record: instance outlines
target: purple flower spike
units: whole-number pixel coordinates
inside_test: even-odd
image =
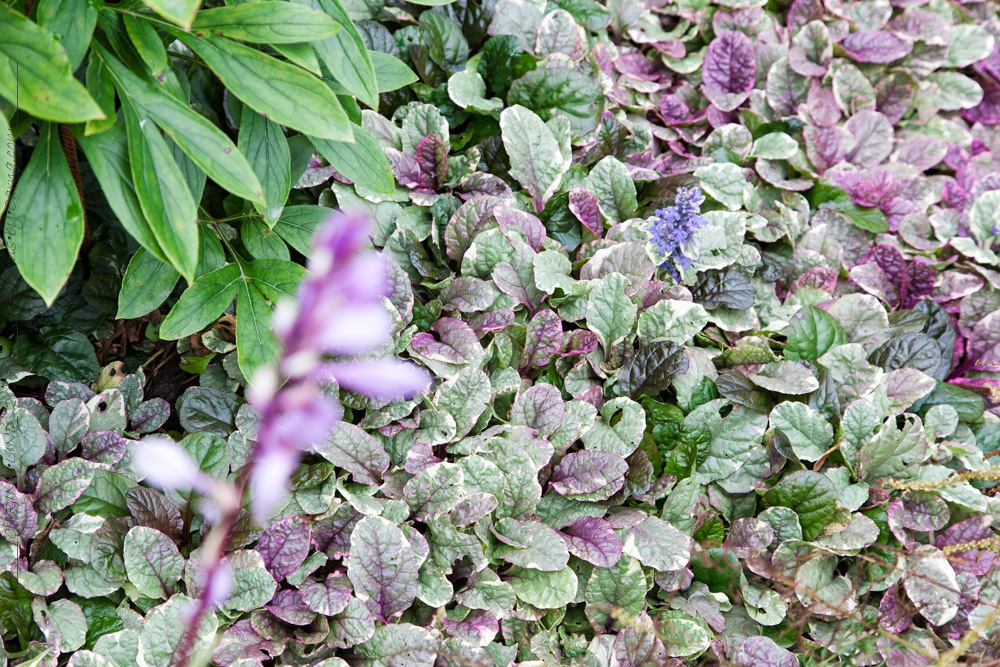
[[[700,214],[700,206],[706,200],[700,188],[679,188],[675,197],[674,205],[655,211],[655,218],[651,227],[651,241],[656,251],[667,258],[660,266],[669,269],[675,280],[680,280],[676,268],[689,269],[697,257],[691,258],[687,252],[696,242],[697,231],[707,224],[705,220]]]
[[[340,387],[368,396],[392,400],[409,397],[429,386],[430,378],[425,370],[394,358],[356,360],[351,357],[391,342],[393,322],[383,303],[389,289],[386,263],[371,249],[369,235],[372,226],[368,217],[335,213],[318,232],[308,265],[309,273],[299,287],[296,302],[284,302],[275,310],[275,330],[285,349],[276,374],[273,368],[257,376],[249,394],[261,417],[250,481],[253,514],[264,518],[273,512],[286,492],[288,481],[299,461],[302,451],[325,441],[343,413],[340,403],[323,392],[320,385],[337,382]],[[329,355],[343,358],[335,361],[323,361]]]

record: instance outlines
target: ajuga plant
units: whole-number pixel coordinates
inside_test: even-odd
[[[49,310],[13,265],[0,278],[1,375],[18,394],[5,400],[0,616],[8,663],[94,665],[344,666],[804,667],[993,664],[1000,660],[997,459],[1000,448],[1000,26],[997,3],[942,0],[679,0],[647,3],[581,0],[460,0],[435,6],[370,0],[343,3],[376,73],[377,105],[336,72],[323,45],[351,33],[350,22],[321,5],[341,31],[303,48],[232,33],[209,13],[254,14],[269,2],[200,9],[219,36],[128,4],[100,8],[87,62],[116,89],[115,125],[77,140],[93,247]],[[174,72],[189,108],[225,134],[251,165],[268,203],[267,165],[289,163],[290,193],[277,217],[208,172],[203,190],[180,137],[161,137],[199,208],[199,263],[190,287],[168,257],[128,240],[100,156],[135,189],[134,211],[145,212],[131,146],[163,121],[128,71],[160,92],[172,84]],[[356,146],[370,146],[382,182],[340,161],[337,140],[273,117],[218,62],[244,49],[310,71],[309,52],[352,123]],[[151,396],[175,336],[189,385],[172,404],[134,402],[136,381]],[[359,221],[366,218],[386,281],[367,280],[371,253],[336,262],[365,244]],[[432,376],[425,392],[399,398],[381,384],[388,374],[407,385],[421,366]],[[148,61],[134,20],[153,25],[171,68]],[[11,117],[19,155],[50,146],[37,128],[18,132],[24,109]],[[346,223],[311,238],[333,207],[347,212]],[[140,341],[111,368],[115,336]],[[88,152],[88,139],[118,136],[116,150]],[[299,306],[280,307],[269,329],[268,307],[297,293]],[[135,469],[158,452],[175,464]],[[119,392],[127,418],[106,419]],[[148,148],[142,164],[162,165],[163,150]],[[40,5],[18,22],[45,23]],[[251,152],[249,135],[277,141]],[[133,414],[159,415],[140,430]]]

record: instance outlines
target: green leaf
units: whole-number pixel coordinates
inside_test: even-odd
[[[32,602],[32,609],[36,623],[41,629],[47,640],[56,645],[65,653],[71,653],[82,647],[86,641],[87,625],[87,620],[79,605],[67,599],[56,600],[47,605],[43,598],[35,598]]]
[[[76,502],[91,484],[97,471],[101,466],[81,458],[71,458],[47,468],[40,477],[35,496],[36,507],[43,512],[53,513],[71,505]]]
[[[638,317],[638,333],[644,344],[667,341],[682,345],[688,342],[708,324],[708,314],[702,305],[688,301],[664,299],[644,310]]]
[[[239,267],[235,264],[228,264],[201,277],[183,292],[181,297],[161,324],[159,335],[166,340],[177,339],[199,331],[215,321],[230,303],[236,298],[241,275]]]
[[[310,243],[316,228],[331,215],[331,209],[322,206],[304,205],[286,207],[279,221],[273,229],[282,239],[296,250],[306,256],[310,255]]]
[[[130,261],[122,282],[122,288],[119,293],[117,319],[131,319],[140,317],[159,307],[171,293],[180,276],[174,269],[148,252],[144,248],[140,248]]]
[[[634,216],[637,208],[636,193],[635,185],[624,164],[612,156],[607,156],[597,163],[586,179],[586,188],[594,194],[598,201],[600,209],[605,216],[614,223],[621,222]]]
[[[190,159],[218,184],[233,194],[263,206],[264,197],[258,180],[248,161],[227,136],[207,119],[177,98],[134,74],[119,61],[95,44],[94,51],[107,66],[118,85],[119,95],[127,96],[134,106],[150,117],[184,152]]]
[[[788,338],[785,353],[786,359],[794,361],[799,360],[816,360],[831,349],[848,342],[846,334],[840,323],[832,315],[812,305],[801,308],[791,319],[787,334]]]
[[[798,152],[799,148],[798,143],[790,136],[783,132],[772,132],[761,137],[753,143],[749,156],[774,160],[781,159],[790,159]]]
[[[15,167],[14,160],[8,157],[0,161],[0,215],[2,215],[6,209],[13,187]],[[14,140],[10,126],[4,114],[0,114],[0,145],[5,146],[14,146]]]
[[[126,122],[131,170],[137,196],[144,215],[149,222],[156,240],[169,262],[189,283],[193,282],[198,259],[198,242],[197,205],[179,168],[159,130],[148,118],[141,117],[132,105],[123,100],[122,106]]]
[[[586,605],[586,614],[592,625],[599,631],[608,629],[612,620],[611,610],[620,609],[634,618],[645,610],[645,600],[648,584],[639,561],[629,556],[622,556],[613,567],[595,567],[586,587],[585,595]]]
[[[926,455],[927,449],[926,435],[919,417],[909,415],[902,428],[897,428],[896,419],[890,419],[884,423],[878,433],[860,448],[860,457],[859,472],[863,480],[870,481],[885,479],[907,479],[913,477],[917,472]]]
[[[277,123],[308,134],[337,141],[352,141],[353,135],[350,120],[334,93],[317,78],[298,67],[251,48],[224,38],[209,36],[198,38],[172,29],[168,31],[181,40],[206,62],[230,92],[251,108]],[[328,39],[338,39],[342,32]]]
[[[378,93],[390,92],[405,87],[418,80],[416,74],[401,60],[389,54],[378,51],[369,50],[368,54],[372,62],[377,82]]]
[[[801,459],[808,461],[816,461],[833,445],[833,427],[819,412],[803,403],[795,402],[785,402],[777,405],[770,414],[771,426],[780,430],[788,439],[793,452]]]
[[[522,106],[516,105],[502,111],[500,122],[503,144],[510,158],[510,174],[531,194],[537,213],[543,210],[546,202],[557,190],[568,167],[563,158],[559,143],[551,130],[536,113]]]
[[[124,561],[129,580],[143,595],[155,599],[163,599],[169,597],[184,568],[184,561],[176,546],[166,535],[152,528],[141,526],[137,526],[129,531],[124,540]]]
[[[40,129],[39,138],[31,158],[20,178],[12,196],[17,209],[8,213],[5,227],[7,247],[24,280],[43,297],[47,306],[51,307],[67,281],[75,263],[83,240],[84,226],[82,205],[59,140],[57,126],[53,123],[43,123]],[[0,10],[1,18],[6,10]]]
[[[90,381],[95,377],[99,370],[93,344],[89,341],[86,335],[67,326],[45,327],[29,337],[26,333],[19,334],[15,343],[19,363],[33,373],[54,380],[85,382]]]
[[[354,143],[331,141],[310,136],[310,140],[317,150],[340,174],[360,187],[380,193],[391,194],[395,193],[395,180],[387,157],[384,151],[367,130],[359,127],[354,127]]]
[[[563,115],[570,121],[571,129],[580,134],[587,134],[596,129],[603,106],[603,95],[597,82],[591,75],[561,67],[547,67],[530,71],[512,83],[507,101],[509,105],[522,105],[536,112],[544,120],[548,120],[558,115]]]
[[[453,74],[449,79],[447,84],[449,98],[458,106],[463,109],[483,114],[495,114],[503,109],[503,101],[496,97],[486,98],[486,82],[477,71],[463,70]]]
[[[23,110],[40,119],[58,122],[75,123],[105,118],[105,114],[83,86],[74,77],[65,47],[53,38],[51,34],[10,6],[5,4],[0,10],[0,55],[5,57],[0,62],[0,96],[17,103]]]
[[[728,162],[714,164],[698,168],[694,173],[706,193],[731,211],[737,211],[743,207],[743,197],[747,183],[744,170],[739,166]]]
[[[837,489],[832,481],[822,474],[806,470],[799,470],[789,474],[763,496],[763,501],[766,507],[781,506],[794,510],[799,516],[804,539],[808,541],[818,537],[833,517],[836,510]]]
[[[375,111],[379,108],[378,85],[374,66],[365,43],[340,0],[294,0],[304,6],[324,12],[335,20],[342,28],[336,35],[311,43],[321,57],[330,73],[337,81],[360,101]],[[322,137],[342,141],[342,137]],[[306,132],[315,136],[323,136],[313,132]]]
[[[322,77],[323,75],[318,58],[315,51],[311,45],[307,43],[301,43],[297,44],[274,44],[273,48],[287,59],[292,62],[318,77]]]
[[[96,4],[85,0],[39,0],[36,19],[38,26],[46,30],[60,40],[64,47],[71,71],[75,71],[79,67],[88,48],[97,22],[98,13]]]
[[[568,566],[556,572],[544,572],[512,566],[509,572],[507,581],[513,588],[519,599],[539,609],[557,609],[563,607],[573,601],[577,594],[578,580],[574,571]]]
[[[295,290],[305,271],[302,266],[290,261],[275,259],[262,259],[249,263],[245,268],[246,274],[239,286],[237,295],[236,340],[240,370],[246,378],[252,378],[257,368],[272,361],[278,349],[278,344],[270,328],[271,305],[279,300],[294,298]]]
[[[277,234],[272,232],[264,222],[257,218],[250,218],[243,221],[240,228],[242,241],[248,253],[255,259],[279,259],[288,260],[290,256],[287,245]]]
[[[233,574],[233,588],[230,596],[224,604],[222,608],[233,611],[248,612],[261,607],[273,597],[277,588],[277,584],[271,574],[267,571],[261,554],[253,550],[241,550],[228,555]]]
[[[180,26],[186,30],[190,30],[191,27],[199,8],[200,0],[143,0],[144,4],[152,9],[157,13],[172,22]]]
[[[115,123],[102,133],[84,137],[78,127],[74,128],[76,137],[113,212],[126,231],[150,254],[164,262],[168,261],[150,224],[144,214],[132,179],[128,151],[128,141],[126,131],[120,124]],[[99,62],[95,57],[91,62]]]
[[[856,204],[851,200],[849,194],[843,189],[826,182],[820,182],[810,190],[808,197],[812,208],[828,209],[843,213],[849,218],[854,225],[874,233],[880,233],[888,231],[888,223],[882,211],[873,207],[863,207]]]
[[[17,475],[19,482],[23,482],[24,476],[28,468],[38,462],[45,455],[46,435],[38,421],[33,414],[22,408],[15,408],[6,413],[0,423],[0,433],[4,434],[0,442],[0,457],[7,468],[14,470]]]
[[[372,633],[371,638],[357,646],[355,651],[361,660],[357,663],[363,667],[429,667],[434,664],[438,656],[438,637],[425,628],[406,623],[381,625]],[[364,627],[362,623],[355,621],[352,625],[356,627]],[[325,667],[341,667],[336,662]],[[350,618],[350,606],[346,615]],[[345,629],[349,637],[351,631]]]
[[[245,106],[241,114],[239,137],[239,148],[247,157],[263,188],[265,204],[255,203],[254,207],[263,216],[269,227],[273,227],[280,217],[291,188],[291,158],[287,140],[280,125]],[[255,3],[248,3],[237,7],[248,6]]]
[[[625,290],[629,283],[627,278],[619,273],[613,273],[604,277],[596,287],[589,294],[586,311],[587,323],[588,328],[596,333],[606,351],[630,334],[635,320],[638,308],[626,295]]]
[[[199,37],[209,34],[252,43],[271,44],[287,44],[322,40],[335,35],[341,27],[328,16],[311,10],[304,6],[289,2],[262,1],[244,3],[207,9],[198,12],[192,24],[192,32]]]
[[[196,601],[184,595],[176,594],[166,602],[149,611],[141,625],[140,644],[141,662],[137,660],[134,664],[144,664],[148,667],[171,667],[179,663],[179,654],[187,633],[191,632],[188,617],[189,611]],[[194,637],[191,664],[209,664],[211,660],[211,653],[215,643],[218,620],[216,613],[201,614],[201,620],[197,628],[193,631]]]

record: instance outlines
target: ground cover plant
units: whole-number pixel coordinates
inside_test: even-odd
[[[1,204],[6,207],[0,280],[0,665],[310,667],[738,665],[742,667],[989,665],[1000,661],[998,452],[1000,441],[1000,5],[960,0],[654,0],[265,1],[248,3],[19,1],[0,7]]]

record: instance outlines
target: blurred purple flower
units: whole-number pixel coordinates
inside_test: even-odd
[[[279,504],[303,450],[326,439],[343,412],[338,400],[325,395],[319,385],[336,381],[340,387],[369,396],[391,399],[411,397],[430,383],[430,375],[420,367],[393,358],[349,359],[390,342],[394,325],[383,301],[389,290],[385,261],[370,248],[371,221],[362,215],[335,213],[317,233],[306,276],[299,288],[296,301],[280,303],[275,312],[274,329],[285,350],[276,372],[272,369],[257,375],[249,397],[261,416],[254,462],[250,475],[253,513],[259,517],[268,516]],[[329,355],[348,358],[336,361],[323,361]]]
[[[212,480],[199,469],[186,450],[169,438],[161,436],[153,436],[142,441],[135,451],[133,459],[133,467],[146,483],[166,491],[194,489],[206,495],[211,492]]]
[[[660,268],[668,268],[675,279],[679,279],[676,268],[689,269],[696,258],[697,231],[707,224],[705,220],[700,214],[700,206],[706,200],[700,188],[678,188],[673,205],[655,211],[655,217],[650,230],[652,244],[657,252],[667,258],[660,264]]]

